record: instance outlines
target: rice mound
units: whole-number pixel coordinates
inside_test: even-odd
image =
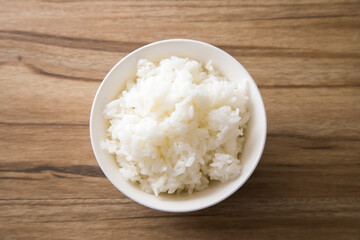
[[[163,192],[171,193],[185,191],[189,193],[205,189],[211,180],[226,182],[238,176],[241,171],[241,166],[238,156],[241,152],[244,139],[243,132],[250,115],[248,108],[247,83],[241,79],[236,82],[230,81],[221,75],[212,65],[210,60],[205,66],[194,60],[187,58],[179,58],[174,56],[162,60],[157,64],[144,59],[138,60],[136,78],[128,81],[125,89],[118,98],[110,102],[104,110],[104,117],[109,120],[110,124],[106,141],[102,142],[102,148],[115,155],[119,166],[119,171],[123,178],[140,184],[142,190],[157,195]]]

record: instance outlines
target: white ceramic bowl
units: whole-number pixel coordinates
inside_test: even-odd
[[[255,83],[249,74],[241,64],[231,56],[222,50],[209,44],[193,40],[179,39],[172,39],[152,43],[142,47],[134,51],[125,57],[114,66],[104,79],[99,88],[94,99],[91,111],[90,122],[90,134],[92,146],[95,156],[103,172],[115,187],[128,197],[133,200],[143,205],[154,209],[171,212],[185,212],[199,210],[213,205],[223,200],[228,197],[240,188],[248,179],[256,167],[262,154],[265,143],[267,126],[265,110],[262,98],[258,89]],[[211,184],[207,189],[189,195],[187,194],[173,195],[162,194],[159,196],[143,192],[138,186],[125,180],[120,176],[115,158],[100,147],[102,141],[106,139],[106,131],[108,127],[108,123],[103,119],[103,111],[106,105],[118,95],[125,85],[126,80],[135,76],[137,61],[143,57],[154,62],[169,56],[188,57],[204,63],[212,59],[213,66],[219,70],[224,76],[233,81],[243,78],[249,82],[249,87],[251,119],[245,134],[246,139],[242,155],[240,160],[243,166],[240,176],[233,180],[224,184],[218,183]]]

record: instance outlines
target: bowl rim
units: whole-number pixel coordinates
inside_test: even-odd
[[[217,204],[222,201],[229,197],[237,191],[246,183],[253,173],[257,167],[259,163],[264,150],[265,145],[267,136],[267,120],[266,111],[263,99],[261,94],[257,85],[249,73],[242,65],[238,60],[225,51],[211,44],[196,40],[179,38],[173,39],[167,39],[154,42],[145,45],[129,53],[117,62],[106,75],[99,86],[95,94],[94,99],[92,103],[89,122],[89,130],[91,146],[96,160],[102,171],[108,180],[123,194],[130,199],[137,203],[147,207],[153,209],[161,211],[178,213],[181,212],[189,212],[196,211],[210,207]],[[97,155],[94,145],[95,145],[93,137],[93,130],[94,109],[100,93],[104,84],[116,68],[130,57],[145,49],[153,46],[171,42],[183,42],[199,44],[203,45],[207,47],[213,48],[222,53],[235,60],[239,67],[243,69],[244,73],[248,75],[249,80],[253,83],[256,91],[260,98],[259,105],[263,111],[264,117],[264,129],[262,138],[261,145],[257,154],[256,160],[253,166],[248,173],[248,174],[240,184],[235,188],[220,197],[216,198],[216,200],[202,205],[185,209],[166,209],[150,203],[137,199],[132,196],[130,196],[121,190],[119,186],[110,179],[104,166]]]

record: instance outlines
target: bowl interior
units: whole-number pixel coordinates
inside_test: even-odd
[[[264,106],[259,90],[249,74],[235,59],[225,52],[211,45],[201,42],[190,40],[177,39],[173,40],[166,40],[147,45],[131,53],[114,66],[105,78],[98,90],[93,103],[90,119],[90,133],[93,150],[97,160],[102,170],[110,181],[123,193],[130,198],[139,203],[148,207],[160,210],[174,212],[182,212],[198,210],[215,204],[229,196],[239,188],[248,179],[255,168],[262,154],[266,136],[266,118]],[[108,127],[108,123],[104,119],[102,113],[106,105],[118,95],[125,85],[128,79],[134,78],[136,71],[136,64],[139,59],[144,58],[153,61],[158,61],[163,58],[172,56],[187,57],[197,60],[203,63],[212,60],[214,67],[218,69],[222,74],[232,81],[247,81],[249,85],[250,104],[251,118],[249,122],[248,128],[245,133],[246,138],[244,148],[240,159],[243,167],[240,176],[233,180],[223,184],[217,183],[212,183],[207,189],[190,195],[186,194],[173,195],[163,194],[157,197],[152,194],[145,193],[136,185],[125,180],[120,176],[115,158],[100,147],[100,142],[106,139],[106,131]]]

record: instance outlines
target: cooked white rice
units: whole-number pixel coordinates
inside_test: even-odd
[[[102,147],[110,153],[115,155],[119,166],[119,171],[122,177],[133,182],[138,182],[144,191],[157,195],[162,192],[170,193],[185,191],[191,193],[195,190],[201,190],[207,187],[210,180],[225,182],[239,176],[241,169],[241,165],[238,156],[241,151],[244,140],[243,131],[250,116],[248,109],[247,83],[240,79],[236,82],[230,81],[221,75],[212,65],[210,60],[205,66],[194,60],[186,58],[171,57],[162,60],[157,64],[144,59],[138,60],[136,78],[128,82],[126,88],[119,97],[108,104],[104,112],[105,118],[109,120],[108,138],[102,143]]]

